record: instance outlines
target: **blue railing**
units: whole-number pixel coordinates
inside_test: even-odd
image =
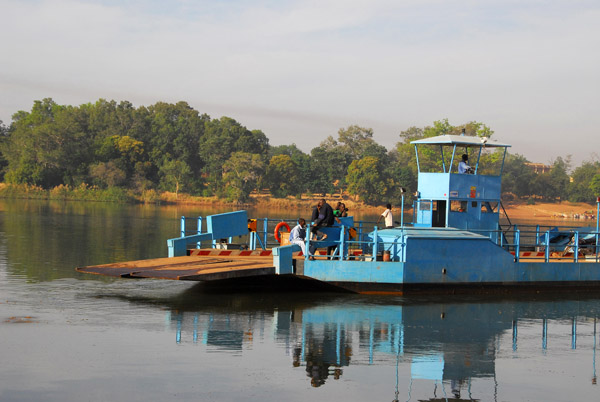
[[[562,260],[571,260],[578,263],[580,260],[600,262],[600,232],[575,226],[511,225],[508,230],[469,230],[488,237],[502,248],[514,254],[516,261],[548,262]],[[328,258],[343,259],[374,259],[381,258],[389,252],[391,261],[402,261],[404,254],[404,236],[400,236],[393,241],[382,242],[377,234],[376,223],[371,221],[358,221],[353,224],[357,232],[356,240],[347,239],[347,227],[341,226],[340,239],[329,239],[328,244],[333,243],[334,251]],[[256,220],[256,231],[251,231],[241,240],[251,250],[272,248],[281,245],[274,237],[274,228],[281,222],[286,222],[291,228],[296,225],[296,220],[264,218]],[[180,231],[182,237],[205,234],[203,227],[205,220],[201,217],[192,218],[181,216]],[[312,256],[309,251],[311,245],[309,228],[307,227],[306,258],[323,255],[316,253]],[[366,235],[373,231],[373,239],[366,240]],[[197,241],[196,248],[202,248],[202,241]],[[562,242],[555,241],[559,235],[564,237]],[[213,239],[210,247],[216,247],[216,243]],[[317,243],[317,248],[323,248],[322,243]],[[229,237],[227,241],[232,244],[233,238]]]
[[[560,227],[554,226],[512,225],[509,230],[471,230],[472,232],[481,234],[497,240],[497,244],[515,255],[515,261],[525,260],[549,262],[553,260],[560,260],[571,259],[575,262],[579,262],[582,257],[587,261],[599,262],[600,258],[599,232],[585,228],[568,226]]]
[[[275,239],[274,232],[275,227],[282,222],[286,222],[292,229],[298,222],[293,219],[262,218],[256,219],[257,227],[255,232],[249,232],[247,237],[240,239],[243,243],[247,245],[249,249],[254,250],[258,247],[265,249],[279,246],[280,243]],[[202,216],[196,217],[188,217],[182,216],[180,222],[180,236],[182,237],[206,233],[205,220]],[[361,221],[363,220],[354,223],[357,233],[358,238],[362,238],[363,234],[371,232],[376,224],[374,221]],[[202,245],[199,241],[196,247],[201,249]],[[230,244],[234,239],[230,237],[227,239]]]

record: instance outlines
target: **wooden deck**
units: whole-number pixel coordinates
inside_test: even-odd
[[[235,255],[231,256],[188,256],[142,260],[75,268],[78,272],[128,278],[145,278],[200,281],[207,281],[255,276],[274,275],[275,269],[272,256],[244,256]]]

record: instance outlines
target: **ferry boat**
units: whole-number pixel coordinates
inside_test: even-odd
[[[331,254],[300,255],[299,245],[282,244],[269,248],[270,230],[282,220],[250,220],[245,210],[193,219],[182,217],[181,236],[168,240],[168,258],[77,268],[81,272],[127,277],[140,277],[203,281],[226,285],[232,282],[254,284],[257,278],[273,277],[297,279],[306,284],[325,284],[341,290],[363,293],[451,292],[557,288],[570,289],[600,288],[600,254],[597,210],[596,228],[526,226],[500,225],[502,171],[509,145],[485,138],[457,135],[443,135],[413,141],[418,169],[418,187],[413,207],[413,221],[409,224],[402,221],[394,228],[366,230],[364,225],[350,217],[342,218],[332,226],[320,228],[328,239],[314,243],[306,236],[306,251],[315,246],[320,250],[334,250]],[[459,158],[463,153],[476,162],[469,172],[459,173]],[[494,151],[495,158],[481,158],[489,150]],[[235,238],[247,238],[245,244],[233,243]],[[437,155],[435,167],[430,162],[433,155]],[[193,234],[188,228],[190,221],[194,222]],[[428,164],[418,158],[425,153]],[[484,161],[495,161],[484,167]]]

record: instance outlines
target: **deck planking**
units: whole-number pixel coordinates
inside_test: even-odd
[[[203,256],[181,256],[183,257],[162,258],[132,261],[75,268],[79,272],[117,277],[134,278],[145,278],[179,280],[207,281],[254,276],[271,275],[276,274],[272,256],[231,256],[225,257]]]

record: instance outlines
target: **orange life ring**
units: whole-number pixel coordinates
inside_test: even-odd
[[[280,229],[283,227],[285,227],[289,233],[290,231],[290,226],[285,222],[281,222],[277,224],[274,231],[274,235],[276,240],[281,243]]]

